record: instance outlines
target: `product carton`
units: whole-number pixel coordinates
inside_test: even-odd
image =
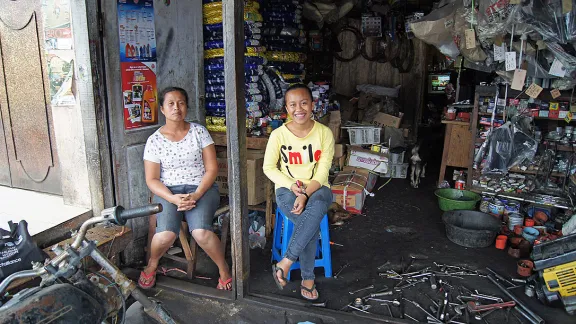
[[[381,127],[388,127],[399,128],[401,124],[403,114],[404,113],[400,112],[398,117],[383,113],[377,113],[375,117],[374,116],[373,124],[378,126]]]
[[[364,149],[360,147],[356,146],[351,146],[349,152],[348,165],[350,166],[363,168],[377,173],[386,174],[388,171],[389,154],[380,152],[380,153]]]
[[[408,173],[409,163],[403,163],[399,164],[390,164],[389,166],[388,173],[385,174],[384,177],[393,178],[400,178],[404,179],[406,178]]]
[[[248,198],[248,205],[257,205],[266,201],[266,182],[269,181],[263,171],[264,152],[260,150],[248,150],[247,155],[247,176]],[[218,172],[216,180],[221,194],[229,194],[228,181],[228,161],[225,150],[224,152],[219,152],[217,156]]]
[[[334,179],[332,187],[333,201],[341,205],[345,209],[356,214],[361,214],[363,206],[366,196],[374,187],[378,178],[377,175],[365,169],[347,166]]]

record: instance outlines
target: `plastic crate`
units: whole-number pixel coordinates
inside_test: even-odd
[[[381,128],[369,126],[363,127],[347,127],[349,135],[350,144],[354,145],[379,144],[380,142]]]

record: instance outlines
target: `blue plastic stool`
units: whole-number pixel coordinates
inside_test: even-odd
[[[273,232],[272,257],[272,261],[279,262],[283,257],[286,252],[293,230],[294,224],[284,215],[282,213],[279,208],[276,208],[276,216],[275,227]],[[320,235],[316,253],[315,268],[320,267],[324,267],[325,277],[332,277],[332,270],[330,245],[328,216],[325,215],[320,224]],[[300,265],[299,261],[295,261],[292,265],[287,275],[287,279],[290,280],[290,272],[293,270],[300,269]]]

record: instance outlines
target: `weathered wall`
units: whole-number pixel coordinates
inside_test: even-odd
[[[414,49],[415,53],[414,58],[414,65],[409,73],[399,73],[397,69],[393,68],[390,63],[378,63],[367,60],[360,55],[355,59],[349,62],[344,62],[334,59],[334,68],[333,89],[338,93],[343,95],[352,96],[356,91],[356,86],[362,84],[371,84],[389,87],[401,86],[398,102],[402,107],[404,114],[403,123],[415,125],[414,121],[423,105],[425,86],[426,57],[428,46],[423,42],[417,39],[413,39]],[[356,45],[355,37],[351,33],[345,32],[341,41],[341,46],[345,53],[349,53]],[[359,21],[350,21],[352,26],[359,28]]]
[[[119,53],[119,43],[116,0],[102,0],[105,66],[106,72],[106,89],[108,97],[108,119],[110,126],[110,141],[112,149],[112,159],[116,204],[127,208],[141,206],[148,203],[150,193],[145,183],[144,171],[142,155],[147,138],[165,122],[164,116],[159,114],[159,125],[124,131]],[[187,90],[190,98],[188,116],[190,120],[203,120],[203,109],[198,109],[201,105],[200,95],[203,94],[203,77],[202,8],[202,0],[168,2],[157,0],[154,5],[157,51],[157,85],[159,89],[169,86],[178,86]],[[126,262],[144,261],[144,247],[148,230],[148,218],[138,218],[128,221],[133,233],[134,240],[126,249]]]

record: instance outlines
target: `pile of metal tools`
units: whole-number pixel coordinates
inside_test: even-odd
[[[341,309],[368,314],[377,315],[376,308],[381,306],[390,317],[405,319],[433,324],[451,323],[456,324],[470,323],[474,320],[489,324],[487,317],[498,311],[503,312],[499,318],[505,317],[506,323],[510,323],[513,315],[517,322],[524,323],[543,324],[544,320],[532,311],[513,294],[512,290],[522,287],[527,283],[526,279],[506,278],[489,268],[482,272],[465,267],[436,263],[416,271],[411,271],[414,261],[419,259],[411,255],[411,261],[405,268],[402,261],[400,271],[392,269],[389,262],[379,267],[379,276],[385,279],[397,281],[391,288],[386,285],[379,287],[378,291],[369,292],[376,289],[376,285],[372,285],[348,292],[354,299]],[[477,290],[470,289],[460,283],[468,276],[474,276],[490,280],[502,293],[502,297],[482,293]],[[409,299],[405,295],[426,297],[426,302]],[[425,286],[434,292],[433,297],[422,290]],[[412,315],[408,314],[407,310],[413,311]],[[358,297],[363,291],[365,296]],[[459,279],[458,284],[452,279]]]

